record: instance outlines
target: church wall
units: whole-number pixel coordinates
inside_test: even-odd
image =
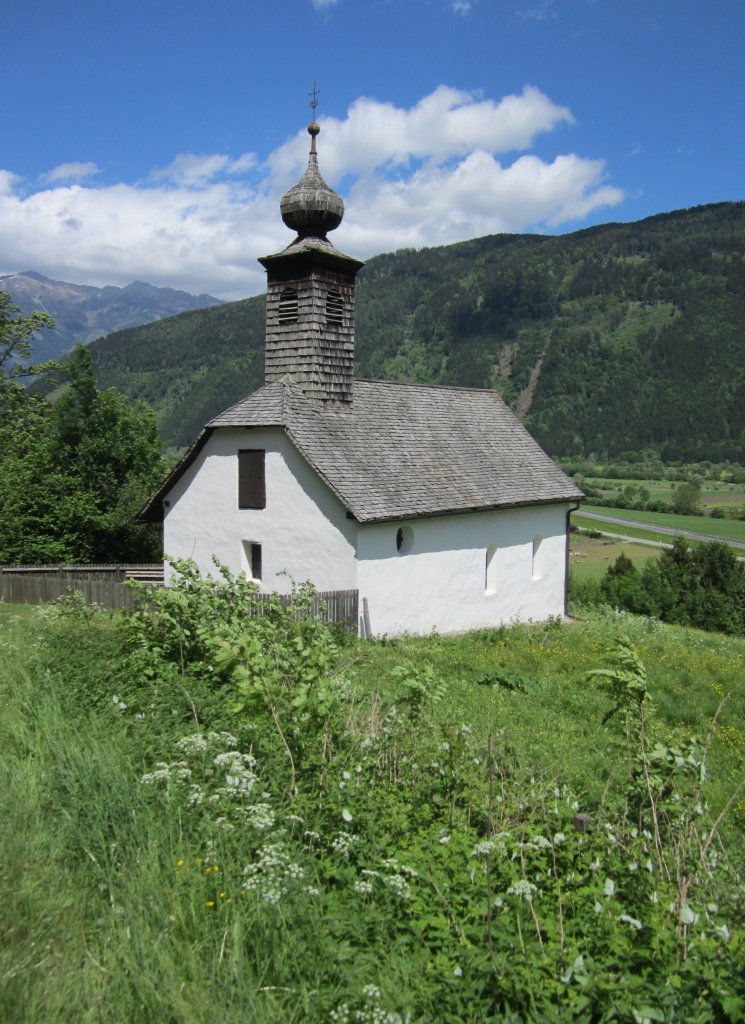
[[[541,620],[564,613],[564,592],[567,504],[563,504],[359,526],[358,541],[360,608],[367,597],[372,635],[409,633],[425,635],[433,631],[450,633],[520,621]],[[396,550],[397,529],[404,529],[400,551]]]
[[[194,559],[203,574],[216,572],[212,559],[213,555],[233,573],[247,572],[251,576],[251,545],[261,545],[261,591],[286,593],[291,590],[293,578],[298,584],[310,579],[319,591],[356,588],[355,538],[356,524],[346,518],[345,508],[305,462],[281,429],[276,428],[220,429],[211,436],[200,453],[166,496],[171,505],[164,510],[164,550],[168,556]],[[265,449],[266,508],[260,509],[238,509],[238,451],[242,449]]]

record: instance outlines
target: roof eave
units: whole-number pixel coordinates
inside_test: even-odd
[[[580,492],[579,496],[575,494],[564,496],[540,499],[475,506],[419,513],[390,515],[388,514],[368,516],[350,509],[355,518],[362,525],[418,520],[505,510],[551,505],[567,504],[584,501],[585,495]]]

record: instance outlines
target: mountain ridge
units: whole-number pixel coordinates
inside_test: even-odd
[[[0,277],[0,289],[9,292],[15,305],[25,314],[38,309],[49,313],[55,318],[55,328],[39,335],[34,344],[34,357],[37,362],[60,358],[76,344],[86,344],[113,331],[134,327],[185,311],[221,304],[223,300],[204,294],[196,296],[181,290],[134,281],[125,286],[106,285],[100,287],[55,280],[33,270],[25,271]]]
[[[381,254],[370,259],[357,278],[355,375],[368,378],[495,388],[517,412],[540,443],[553,455],[610,455],[647,450],[668,459],[745,461],[745,202],[731,202],[665,212],[638,222],[598,225],[562,236],[494,235],[443,246]],[[163,437],[169,445],[186,446],[207,420],[263,383],[264,295],[114,333],[90,346],[100,381],[153,404]]]

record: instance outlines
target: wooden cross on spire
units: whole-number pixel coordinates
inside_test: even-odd
[[[313,119],[311,123],[308,127],[308,131],[311,136],[311,154],[316,154],[316,138],[320,131],[320,128],[316,120],[316,110],[318,106],[318,98],[319,92],[316,87],[316,82],[314,81],[312,93],[308,94],[311,96],[310,106],[313,112]]]

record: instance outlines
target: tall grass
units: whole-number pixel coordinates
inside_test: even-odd
[[[572,814],[587,808],[621,837],[629,826],[608,795],[626,772],[622,736],[602,723],[608,704],[586,674],[603,662],[619,628],[629,634],[648,667],[652,714],[671,741],[705,730],[724,693],[730,693],[709,756],[714,816],[724,808],[745,765],[742,725],[745,643],[622,617],[593,615],[573,626],[533,626],[468,635],[354,644],[339,652],[335,673],[343,718],[322,724],[323,758],[313,763],[306,743],[298,795],[289,798],[282,745],[273,756],[255,722],[235,711],[230,689],[179,674],[156,682],[132,678],[115,617],[42,615],[0,621],[0,899],[0,1020],[17,1023],[296,1022],[602,1020],[604,1004],[628,1022],[658,993],[654,1020],[736,1020],[744,1004],[730,974],[741,960],[737,885],[721,906],[733,935],[730,944],[703,948],[700,971],[687,968],[676,939],[675,914],[639,903],[657,938],[622,922],[640,896],[620,874],[637,840],[628,832],[622,855],[609,849],[604,829],[573,834]],[[256,801],[276,815],[274,826],[217,827],[208,799],[196,809],[173,773],[163,783],[141,784],[158,763],[188,763],[208,794],[216,784],[212,756],[186,755],[180,739],[214,730],[235,732],[239,749],[254,752],[261,775],[250,801],[221,806],[220,815],[256,814]],[[267,885],[282,874],[279,847],[303,869],[300,882],[284,877],[281,899],[267,900]],[[598,857],[628,903],[603,895],[605,880],[580,866]],[[745,804],[728,817],[730,858],[738,859]],[[473,855],[482,840],[506,843],[509,855]],[[656,979],[675,969],[681,988],[669,991]],[[269,864],[252,890],[244,883],[262,859]],[[534,901],[520,896],[528,882],[542,892]],[[642,967],[654,947],[659,966]]]

